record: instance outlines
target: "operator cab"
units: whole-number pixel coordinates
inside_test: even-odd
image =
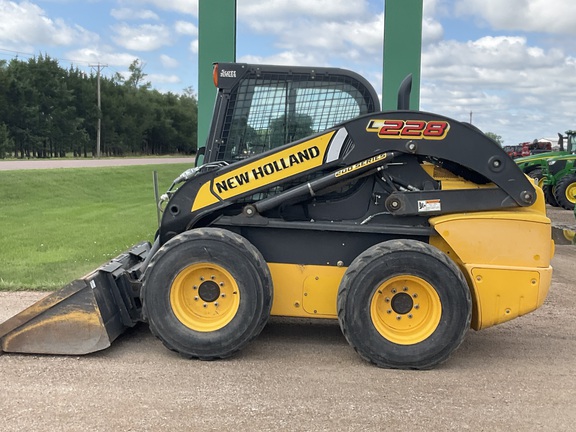
[[[380,110],[379,100],[374,89],[364,78],[350,71],[336,68],[286,67],[232,63],[216,63],[213,72],[214,83],[218,90],[215,103],[214,116],[206,146],[205,163],[220,161],[232,163],[315,134],[358,116]]]

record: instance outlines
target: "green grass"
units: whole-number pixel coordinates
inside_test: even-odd
[[[0,290],[53,290],[87,273],[142,240],[152,241],[157,227],[157,220],[152,181],[152,171],[158,171],[161,194],[165,191],[177,176],[193,164],[188,164],[100,168],[0,171]]]

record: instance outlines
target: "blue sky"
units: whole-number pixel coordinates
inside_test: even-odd
[[[472,111],[473,123],[482,129],[502,135],[505,145],[545,137],[555,138],[557,133],[576,127],[576,2],[564,0],[424,0],[421,109],[467,121]],[[104,74],[125,73],[133,59],[140,59],[153,87],[161,91],[179,92],[188,87],[197,88],[198,0],[0,0],[0,59],[24,58],[46,52],[63,66],[74,65],[90,71],[90,64],[105,63]],[[245,62],[346,67],[360,73],[380,89],[382,56],[383,0],[238,0],[237,60]]]

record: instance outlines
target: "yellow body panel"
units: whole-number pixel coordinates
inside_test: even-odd
[[[472,294],[473,308],[471,327],[478,330],[504,322],[533,311],[542,305],[548,293],[551,284],[552,272],[550,262],[554,254],[554,244],[551,239],[550,221],[546,216],[543,192],[537,186],[537,200],[532,206],[496,211],[453,214],[431,218],[429,222],[438,234],[429,238],[430,244],[447,254],[459,266],[466,278]],[[274,295],[272,315],[281,316],[317,318],[337,318],[336,302],[340,280],[346,271],[345,267],[269,263],[274,285]],[[457,177],[452,178],[438,169],[434,173],[436,178],[441,179],[444,188],[465,188],[478,186]]]
[[[444,252],[454,260],[465,274],[472,292],[473,304],[472,328],[477,330],[504,322],[532,311],[541,306],[545,299],[551,283],[552,270],[550,263],[554,253],[554,245],[551,239],[550,221],[545,215],[545,208],[542,191],[537,187],[538,200],[533,206],[506,211],[501,211],[455,214],[431,218],[430,223],[440,235],[430,237],[430,243]]]
[[[272,275],[274,290],[274,296],[271,314],[275,316],[327,318],[337,318],[336,302],[339,285],[347,267],[307,265],[268,263]]]
[[[473,318],[472,327],[477,330],[505,322],[535,310],[543,304],[551,284],[552,268],[532,268],[494,267],[470,265],[465,265],[468,274],[472,278],[475,309]]]

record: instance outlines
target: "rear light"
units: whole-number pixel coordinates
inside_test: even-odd
[[[213,66],[213,82],[215,86],[216,87],[218,88],[219,67],[217,62]]]

